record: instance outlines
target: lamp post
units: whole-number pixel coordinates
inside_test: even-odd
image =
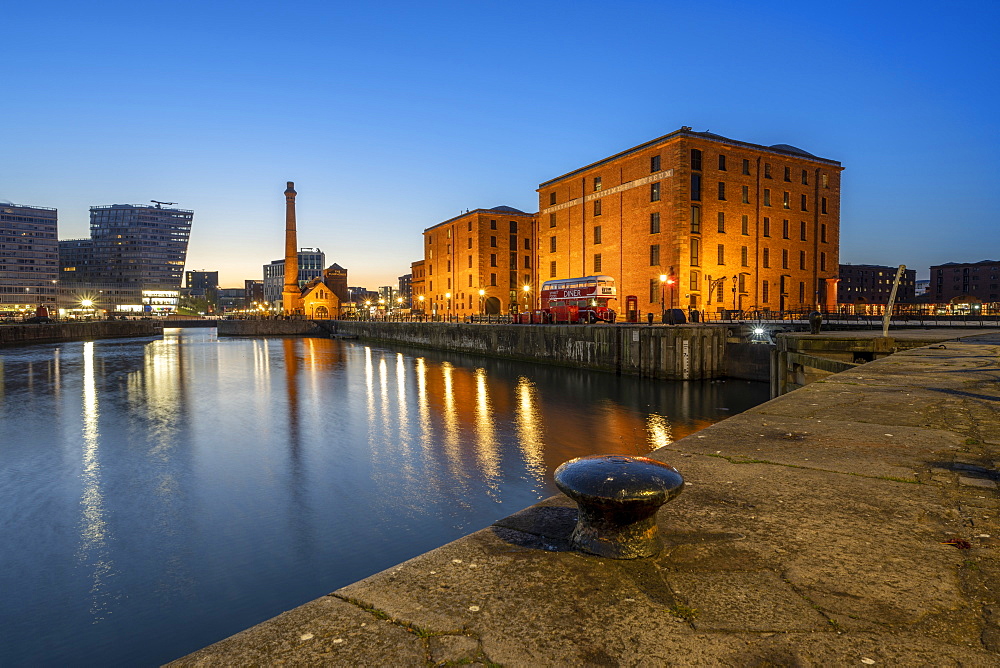
[[[525,298],[525,311],[530,311],[529,305],[530,291],[531,290],[530,285],[526,284],[522,286],[522,290]]]
[[[480,317],[484,316],[484,310],[485,290],[480,288],[478,292],[480,300]]]
[[[661,322],[666,322],[666,314],[664,302],[665,294],[665,287],[668,276],[662,273],[659,278],[661,285]]]
[[[423,322],[425,315],[424,310],[424,306],[425,296],[422,294],[418,296],[419,307],[421,322]]]
[[[451,322],[452,316],[452,307],[451,298],[452,296],[450,292],[446,293],[447,305],[447,313],[448,321]]]

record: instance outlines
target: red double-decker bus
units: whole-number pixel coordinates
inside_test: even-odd
[[[547,281],[541,287],[539,321],[546,319],[550,322],[581,323],[614,322],[617,314],[609,306],[609,301],[617,299],[614,278],[606,275],[591,276]]]

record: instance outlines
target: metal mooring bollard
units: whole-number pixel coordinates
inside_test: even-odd
[[[629,559],[653,556],[661,550],[655,515],[660,507],[680,494],[685,483],[681,474],[671,466],[645,457],[614,455],[596,455],[577,458],[564,463],[555,470],[554,479],[559,489],[577,503],[579,510],[578,521],[571,537],[571,544],[575,549],[608,558]]]

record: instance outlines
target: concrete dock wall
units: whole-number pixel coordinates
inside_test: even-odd
[[[316,335],[325,336],[328,332],[319,328],[314,321],[302,320],[219,320],[217,324],[219,336],[277,336]]]
[[[724,375],[725,328],[698,326],[651,327],[646,326],[532,325],[471,325],[467,324],[347,321],[318,321],[318,325],[333,336],[343,336],[451,351],[557,364],[661,379],[680,380],[712,379]]]
[[[128,321],[106,321],[64,322],[45,324],[5,325],[0,327],[0,346],[11,345],[126,337],[139,337],[158,336],[163,332],[156,320],[130,320]]]

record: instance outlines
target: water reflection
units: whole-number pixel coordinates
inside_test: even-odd
[[[105,518],[105,506],[101,480],[100,446],[98,421],[99,417],[98,397],[95,378],[94,342],[86,342],[83,349],[82,420],[82,469],[80,477],[82,482],[80,532],[79,561],[89,573],[90,614],[95,622],[102,620],[110,611],[110,595],[108,581],[113,573],[113,564],[108,553],[109,528]]]
[[[596,453],[645,453],[767,398],[767,387],[743,384],[659,383],[568,369],[322,339],[217,339],[212,330],[167,330],[161,340],[100,341],[5,350],[0,361],[0,416],[5,430],[0,455],[0,522],[6,543],[20,549],[0,551],[0,622],[5,630],[0,665],[149,665],[163,663],[325,593],[470,532],[554,493],[551,471],[569,458]]]

